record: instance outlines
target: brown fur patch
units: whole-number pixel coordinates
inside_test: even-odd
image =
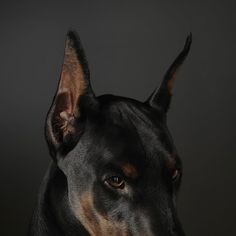
[[[138,172],[136,168],[136,167],[129,163],[125,163],[127,164],[122,165],[122,167],[121,167],[124,173],[127,177],[133,178],[137,178],[138,176]]]
[[[175,83],[177,71],[174,71],[171,77],[167,83],[168,91],[171,96],[173,93],[174,81]]]
[[[113,222],[113,221],[108,219],[107,216],[102,215],[98,212],[96,210],[94,207],[92,194],[88,193],[85,193],[80,199],[80,206],[77,212],[77,216],[85,228],[89,233],[92,236],[129,236],[130,234],[127,226],[125,222],[121,223],[117,222]]]
[[[98,218],[94,209],[93,204],[92,198],[91,194],[87,193],[85,194],[84,194],[80,200],[80,204],[81,208],[79,214],[81,222],[89,233],[90,233],[91,236],[102,235],[101,229]]]

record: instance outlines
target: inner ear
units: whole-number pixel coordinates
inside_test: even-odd
[[[54,135],[55,141],[60,142],[65,142],[69,135],[71,136],[75,134],[76,130],[75,129],[76,124],[76,120],[79,116],[77,111],[76,113],[76,108],[73,112],[72,107],[72,100],[71,93],[67,92],[62,92],[64,93],[59,93],[56,98],[56,105],[53,112],[52,117],[52,122],[53,120],[52,126],[52,130]]]
[[[93,98],[96,99],[91,89],[89,79],[89,74],[88,67],[81,44],[79,39],[74,32],[69,32],[67,36],[63,63],[59,82],[56,94],[52,105],[50,110],[48,114],[46,128],[46,137],[50,147],[52,145],[55,150],[63,144],[71,142],[77,135],[79,133],[80,129],[78,122],[81,117],[81,101],[83,97]]]
[[[53,126],[53,130],[55,134],[58,141],[62,142],[65,141],[66,137],[75,135],[76,130],[76,126],[75,121],[79,118],[80,114],[79,103],[80,98],[86,93],[86,89],[88,86],[88,79],[85,74],[80,61],[80,56],[78,50],[78,45],[76,45],[77,41],[72,36],[74,35],[69,35],[66,41],[64,60],[61,73],[60,81],[58,86],[58,90],[56,95],[55,108],[53,116],[54,123]]]
[[[65,50],[64,61],[62,69],[60,81],[59,83],[57,96],[60,96],[61,94],[65,94],[65,95],[61,97],[64,97],[64,103],[65,103],[63,107],[65,112],[66,112],[70,115],[74,114],[74,116],[78,115],[78,109],[77,105],[81,96],[84,95],[88,86],[88,78],[85,78],[86,76],[82,67],[75,43],[69,38],[66,42],[66,46]]]

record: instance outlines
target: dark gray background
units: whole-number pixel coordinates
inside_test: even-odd
[[[193,236],[206,235],[236,235],[235,223],[236,213],[235,167],[236,163],[235,106],[235,88],[236,84],[235,71],[236,39],[236,1],[168,1],[77,1],[60,2],[56,1],[45,4],[41,1],[28,3],[17,1],[0,2],[0,48],[1,108],[0,122],[1,126],[0,203],[0,235],[26,235],[27,226],[35,201],[38,188],[50,159],[43,134],[44,120],[54,94],[59,75],[62,60],[65,35],[67,30],[72,27],[79,32],[89,60],[93,87],[97,94],[112,93],[143,100],[147,98],[150,93],[160,82],[163,74],[183,46],[185,39],[190,30],[193,34],[193,43],[191,53],[177,77],[172,106],[169,115],[169,125],[184,164],[184,177],[178,203],[180,216],[187,235]]]

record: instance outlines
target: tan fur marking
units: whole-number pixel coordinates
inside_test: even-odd
[[[174,83],[175,82],[176,78],[176,71],[172,76],[172,77],[167,83],[168,89],[168,91],[172,96]]]
[[[80,214],[82,218],[82,222],[90,234],[91,235],[97,235],[101,234],[101,230],[100,229],[98,220],[95,213],[93,209],[91,195],[87,194],[81,198],[81,210]]]
[[[125,163],[127,164],[122,165],[122,169],[124,173],[127,177],[134,178],[136,178],[138,175],[137,169],[131,164],[129,163]]]
[[[90,193],[85,193],[80,199],[80,208],[78,213],[77,211],[77,216],[79,216],[79,219],[91,236],[129,236],[130,234],[125,223],[126,222],[120,223],[114,222],[110,220],[102,215],[98,213],[94,207],[92,196]]]

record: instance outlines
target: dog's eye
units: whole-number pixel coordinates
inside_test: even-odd
[[[123,178],[119,176],[112,176],[108,178],[105,180],[105,183],[109,185],[114,188],[119,189],[123,189],[125,186],[125,182]]]
[[[180,175],[180,171],[177,169],[176,169],[173,174],[172,177],[172,181],[175,182],[179,179]]]

